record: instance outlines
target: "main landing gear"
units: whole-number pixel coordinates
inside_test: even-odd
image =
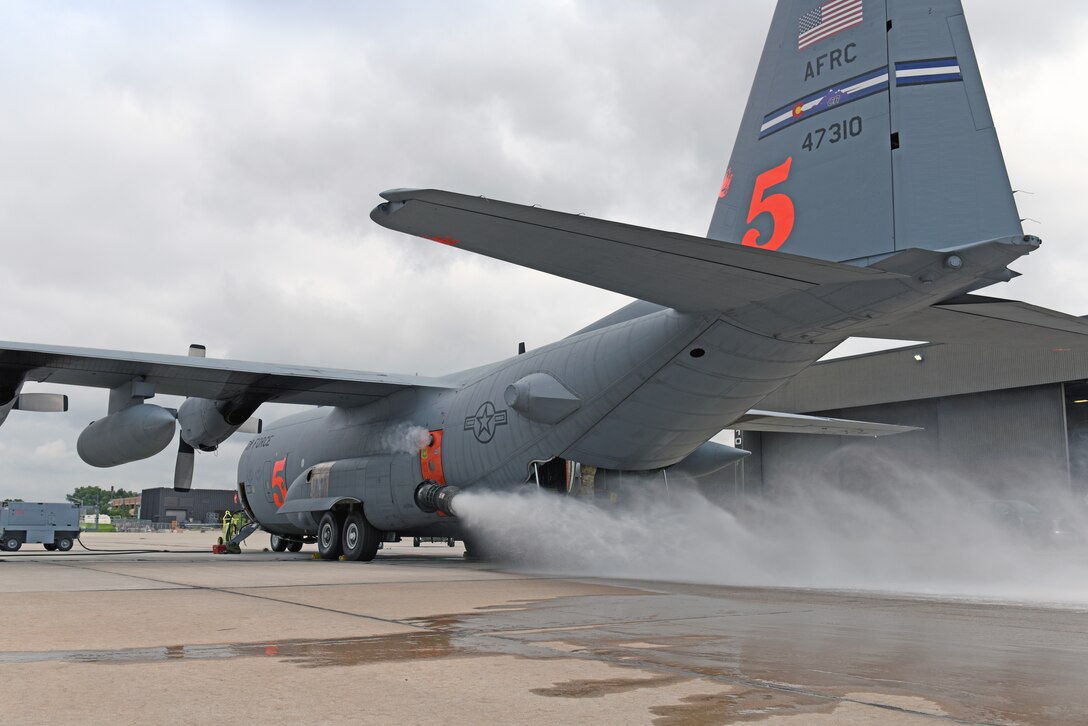
[[[370,561],[374,558],[382,540],[382,534],[370,524],[361,510],[356,508],[349,511],[326,511],[320,521],[318,531],[318,548],[321,558],[331,560],[342,558],[353,561]]]
[[[281,552],[288,551],[294,553],[298,552],[302,549],[304,542],[300,539],[289,539],[273,533],[270,537],[270,547],[273,552]]]

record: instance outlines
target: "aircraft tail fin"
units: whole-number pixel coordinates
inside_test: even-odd
[[[860,262],[910,248],[945,249],[983,240],[1023,235],[960,0],[824,0],[779,0],[708,234],[709,238],[829,260]]]

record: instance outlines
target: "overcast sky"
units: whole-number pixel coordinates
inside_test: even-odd
[[[463,2],[141,2],[5,2],[0,7],[0,96],[0,234],[3,240],[0,339],[180,354],[194,341],[207,345],[210,356],[435,375],[487,362],[559,338],[623,304],[622,297],[381,229],[367,218],[382,189],[407,186],[443,188],[693,234],[705,234],[774,4],[757,0]],[[1087,106],[1077,80],[1088,65],[1088,4],[1071,0],[1049,0],[1026,14],[1020,0],[964,0],[1014,187],[1034,192],[1017,197],[1028,231],[1044,237],[1044,249],[1015,265],[1026,277],[989,292],[1081,314],[1088,313],[1088,287],[1081,282],[1088,256],[1080,228],[1088,160],[1082,130]],[[84,483],[138,489],[171,483],[174,452],[108,471],[85,466],[75,454],[77,433],[106,410],[106,392],[66,389],[73,403],[69,414],[12,413],[0,433],[0,496],[53,500]],[[197,459],[196,487],[232,488],[241,440]],[[274,420],[284,409],[266,405],[260,414]]]

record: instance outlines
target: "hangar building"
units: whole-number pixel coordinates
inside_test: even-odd
[[[967,482],[996,497],[1028,491],[1071,493],[1082,500],[1088,493],[1088,350],[1065,348],[1058,336],[1046,344],[995,348],[971,345],[921,345],[817,363],[759,404],[761,409],[920,427],[917,431],[879,438],[737,431],[737,444],[753,453],[736,467],[735,490],[739,493],[765,492],[814,478],[838,486],[860,486],[895,468],[911,477],[931,476],[950,483]]]

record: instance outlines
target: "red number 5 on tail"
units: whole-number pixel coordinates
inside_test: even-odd
[[[759,175],[756,180],[747,220],[749,226],[760,214],[769,213],[773,220],[773,229],[770,240],[760,244],[760,232],[754,228],[749,228],[743,237],[742,245],[777,251],[788,239],[793,229],[795,220],[795,209],[792,199],[784,193],[777,193],[764,197],[765,193],[771,188],[788,180],[792,162],[792,155],[782,164]]]

